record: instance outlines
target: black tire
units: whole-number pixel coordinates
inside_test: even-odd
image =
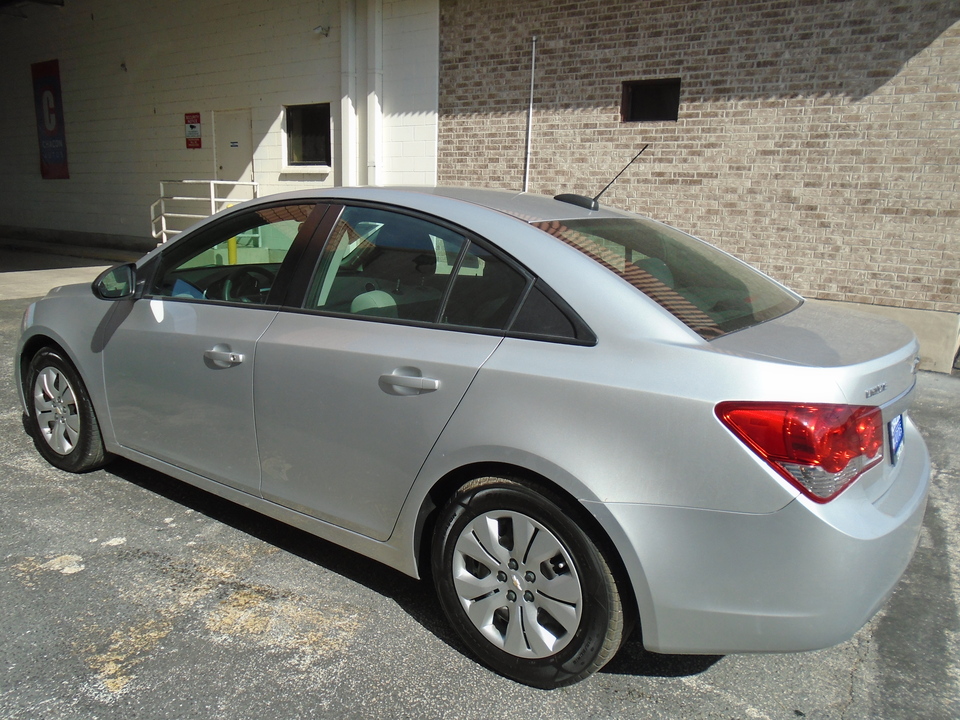
[[[60,469],[72,472],[85,472],[99,468],[110,459],[105,451],[98,422],[84,384],[71,363],[51,348],[43,348],[34,355],[27,368],[25,391],[27,410],[26,423],[38,452],[51,464]]]
[[[472,651],[492,669],[523,684],[549,689],[572,684],[596,672],[615,655],[624,636],[624,614],[616,579],[601,552],[574,520],[575,516],[561,499],[517,480],[486,477],[467,482],[448,502],[438,517],[432,548],[433,579],[441,605],[453,627]]]

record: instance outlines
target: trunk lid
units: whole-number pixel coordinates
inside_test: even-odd
[[[764,323],[712,340],[711,346],[724,352],[808,367],[835,368],[838,385],[849,403],[856,405],[887,405],[913,388],[919,356],[919,346],[913,331],[897,321],[810,301],[806,301],[792,312]]]

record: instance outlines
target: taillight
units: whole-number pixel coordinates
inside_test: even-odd
[[[725,425],[773,468],[805,495],[816,502],[824,503],[834,498],[869,468],[883,459],[883,423],[880,409],[876,407],[829,404],[809,404],[746,402],[723,402],[716,406],[716,414]]]

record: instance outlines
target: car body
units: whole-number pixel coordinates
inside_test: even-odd
[[[551,688],[581,679],[608,662],[637,620],[648,650],[675,653],[783,652],[816,649],[847,640],[878,610],[908,565],[919,535],[931,469],[924,441],[908,417],[918,359],[918,341],[903,325],[806,301],[734,258],[671,228],[624,212],[522,193],[448,188],[338,188],[288,193],[248,202],[205,220],[134,264],[111,269],[91,285],[59,287],[26,310],[16,366],[23,405],[39,451],[60,468],[81,471],[100,466],[111,454],[123,456],[315,534],[419,578],[431,566],[441,603],[462,638],[484,663],[522,682]]]

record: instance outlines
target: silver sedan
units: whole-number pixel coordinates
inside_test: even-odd
[[[296,192],[254,200],[213,216],[134,263],[110,269],[91,286],[59,287],[25,311],[16,367],[24,412],[39,453],[58,468],[83,473],[121,455],[369,556],[412,576],[430,576],[452,626],[481,662],[521,682],[548,689],[582,680],[609,661],[633,629],[649,650],[676,654],[812,650],[844,641],[868,621],[892,591],[914,552],[926,502],[930,465],[925,443],[908,417],[919,349],[912,332],[896,323],[812,304],[731,256],[666,225],[570,197],[442,188],[417,190],[341,189]]]

